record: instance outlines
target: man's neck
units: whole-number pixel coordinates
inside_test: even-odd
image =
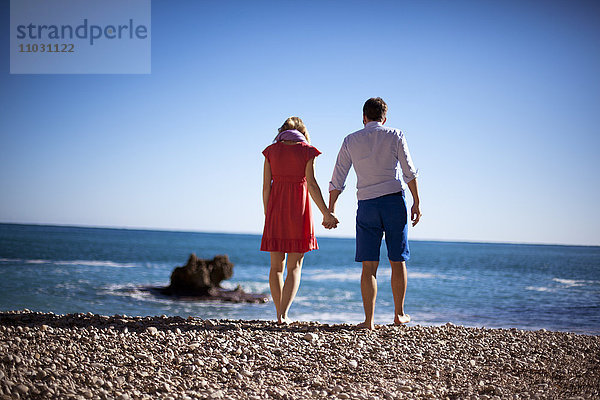
[[[371,122],[375,122],[375,123],[383,125],[386,121],[386,119],[385,119],[382,121],[375,121],[368,119],[365,116],[363,119],[363,123],[365,126],[369,123]]]
[[[368,120],[365,122],[364,123],[365,128],[367,126],[382,125],[382,122],[378,121],[374,121]]]

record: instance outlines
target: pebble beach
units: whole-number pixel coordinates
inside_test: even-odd
[[[380,326],[374,331],[357,330],[351,325],[331,325],[312,322],[299,322],[284,326],[268,321],[220,320],[159,316],[155,317],[107,316],[88,314],[56,315],[25,310],[0,312],[0,399],[37,398],[94,399],[370,399],[527,399],[531,398],[574,399],[600,398],[600,336],[538,330],[470,328],[448,324],[441,326]]]

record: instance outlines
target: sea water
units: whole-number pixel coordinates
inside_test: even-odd
[[[268,294],[269,253],[259,252],[260,236],[254,235],[0,224],[0,311],[23,309],[61,314],[87,312],[103,314],[196,316],[201,318],[246,319],[274,319],[274,304],[240,304],[175,300],[154,295],[139,289],[149,286],[167,286],[173,268],[185,264],[190,253],[196,253],[199,258],[211,258],[218,254],[227,254],[234,265],[234,276],[222,285],[227,288],[241,287],[248,292]],[[412,316],[412,324],[438,325],[450,322],[463,325],[508,328],[557,330],[600,335],[600,247],[410,241],[411,259],[408,263],[408,285],[404,310]],[[320,249],[306,254],[300,288],[290,311],[291,319],[329,323],[358,323],[364,318],[360,289],[361,265],[354,261],[354,239],[318,238]],[[391,273],[384,246],[377,276],[378,289],[375,317],[376,324],[391,324],[394,310],[390,281]]]

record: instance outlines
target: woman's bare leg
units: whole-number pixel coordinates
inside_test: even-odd
[[[283,276],[285,265],[285,253],[279,252],[270,252],[271,258],[271,266],[269,276],[269,284],[274,305],[275,305],[278,323],[282,323],[280,308],[284,283]]]
[[[299,288],[301,276],[301,271],[304,253],[288,253],[287,260],[287,274],[283,288],[280,307],[280,314],[279,316],[282,322],[290,322],[287,314]]]

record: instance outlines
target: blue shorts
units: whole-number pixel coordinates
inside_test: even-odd
[[[403,191],[367,200],[359,200],[356,221],[356,254],[355,261],[359,262],[366,261],[379,261],[381,243],[384,232],[389,261],[405,261],[409,259],[410,255],[407,237],[408,232],[407,219],[407,210]]]

